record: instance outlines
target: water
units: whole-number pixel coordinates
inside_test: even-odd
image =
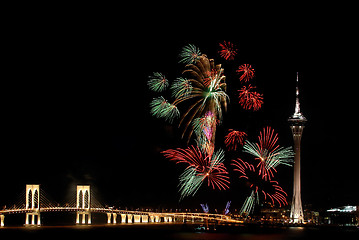
[[[195,229],[196,225],[185,225],[178,223],[151,223],[147,224],[129,224],[107,225],[80,225],[70,226],[12,227],[0,228],[0,239],[16,239],[22,237],[38,239],[49,239],[53,238],[62,239],[112,239],[165,239],[174,240],[178,239],[193,240],[208,239],[219,240],[235,239],[250,240],[264,240],[299,239],[319,239],[332,238],[330,239],[340,238],[340,240],[349,239],[359,239],[359,229],[355,227],[350,228],[330,227],[275,227],[255,225],[253,226],[217,226],[216,230],[204,231],[199,231]]]

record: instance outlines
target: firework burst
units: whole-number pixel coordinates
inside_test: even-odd
[[[239,102],[242,107],[246,110],[253,109],[253,111],[256,111],[260,109],[263,103],[263,94],[259,94],[259,93],[252,90],[256,88],[249,85],[248,87],[244,86],[239,90],[238,89],[239,95]]]
[[[188,102],[189,106],[182,116],[180,123],[180,125],[184,125],[183,137],[193,119],[204,116],[206,112],[211,112],[220,122],[222,118],[222,105],[226,110],[228,96],[225,92],[226,88],[225,77],[223,74],[223,68],[219,65],[215,65],[213,59],[209,60],[206,55],[201,55],[196,63],[187,65],[183,73],[191,77],[187,80],[191,83],[192,87],[190,93],[178,96],[174,102],[175,105],[184,102]],[[192,131],[190,131],[188,140],[191,137]],[[213,140],[215,135],[213,133]]]
[[[173,83],[170,88],[172,91],[172,97],[179,98],[188,96],[192,91],[192,85],[190,81],[184,78],[180,77],[173,82]]]
[[[204,181],[207,179],[208,185],[214,189],[225,190],[229,188],[229,179],[227,170],[223,163],[224,159],[224,151],[220,149],[211,155],[202,152],[198,147],[191,146],[186,149],[170,149],[162,152],[165,157],[177,163],[183,163],[187,166],[183,173],[179,176],[179,190],[181,195],[180,200],[187,196],[194,196]]]
[[[209,155],[213,154],[214,148],[213,135],[216,130],[216,126],[218,122],[212,112],[206,112],[205,116],[203,117],[194,119],[192,123],[195,134],[197,138],[196,140],[198,145],[201,149],[204,153],[205,152]]]
[[[161,73],[157,72],[154,72],[152,76],[149,76],[149,80],[147,83],[149,87],[150,90],[157,92],[161,92],[165,90],[168,86],[169,85],[168,81],[165,76]]]
[[[200,50],[195,45],[189,44],[187,46],[183,47],[179,55],[180,59],[179,62],[182,63],[189,64],[196,63],[200,56],[202,55]]]
[[[242,81],[246,82],[250,80],[254,77],[254,72],[255,72],[251,65],[247,64],[242,64],[244,65],[240,65],[237,70],[236,69],[237,74],[241,74],[240,78],[239,78],[242,83]]]
[[[271,127],[263,128],[263,132],[260,132],[259,143],[251,143],[247,139],[243,147],[243,151],[250,154],[256,158],[254,159],[259,161],[257,168],[259,168],[258,174],[262,176],[263,179],[267,180],[268,178],[270,181],[276,171],[276,167],[281,164],[289,166],[292,166],[294,154],[291,147],[284,148],[276,144],[278,140],[278,134],[275,134]]]
[[[236,160],[232,160],[231,166],[232,164],[234,167],[234,171],[238,171],[240,173],[239,178],[245,179],[248,187],[252,190],[250,196],[246,198],[241,210],[241,214],[248,216],[253,210],[256,203],[259,204],[260,201],[268,202],[274,205],[284,206],[288,204],[286,199],[287,195],[285,191],[279,185],[277,181],[267,180],[263,179],[258,172],[259,169],[253,165],[239,158]]]
[[[219,43],[221,50],[219,52],[220,56],[227,60],[234,60],[235,55],[237,54],[237,50],[234,46],[233,43],[224,41],[223,43]]]
[[[162,97],[154,98],[150,104],[151,110],[151,114],[156,117],[161,118],[163,118],[170,123],[172,123],[174,119],[178,118],[180,114],[178,108],[174,105],[170,103],[161,96]]]
[[[172,95],[175,99],[171,104],[161,97],[153,100],[150,105],[152,115],[165,119],[170,122],[179,116],[178,105],[184,103],[184,111],[178,126],[183,128],[182,139],[187,132],[188,134],[188,143],[194,130],[193,127],[189,128],[194,119],[203,117],[207,112],[211,112],[215,119],[214,122],[221,122],[222,118],[222,106],[226,111],[228,96],[226,93],[226,87],[224,71],[220,64],[216,65],[213,59],[208,59],[206,55],[201,53],[198,48],[190,44],[183,48],[180,54],[181,62],[187,63],[183,72],[188,78],[181,77],[177,78],[171,86]],[[154,73],[154,77],[150,77],[148,84],[151,90],[160,91],[167,87],[168,83],[164,76],[158,73]],[[214,128],[207,133],[213,132],[211,142],[214,143],[215,135],[215,124],[211,124]]]
[[[231,151],[231,150],[236,151],[239,145],[243,146],[246,136],[247,138],[247,134],[244,132],[238,131],[231,129],[229,129],[229,133],[225,136],[225,142],[224,142],[228,150]]]

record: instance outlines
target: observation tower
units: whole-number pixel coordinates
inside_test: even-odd
[[[300,109],[299,95],[298,78],[298,73],[297,71],[296,90],[296,98],[295,111],[293,115],[288,118],[288,121],[293,135],[295,156],[294,159],[294,177],[293,192],[293,196],[291,208],[290,217],[292,223],[304,223],[304,218],[302,206],[301,195],[301,188],[300,165],[300,146],[302,134],[305,124],[307,120],[301,112]]]

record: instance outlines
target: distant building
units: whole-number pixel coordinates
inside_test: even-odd
[[[325,218],[325,223],[329,224],[333,224],[345,226],[357,226],[359,223],[359,206],[344,206],[342,207],[334,208],[327,210],[327,215]]]
[[[292,218],[289,217],[290,215],[291,210],[287,208],[264,208],[262,209],[261,210],[261,220],[267,222],[267,221],[280,223],[284,223],[284,224],[288,223],[292,223]],[[303,214],[304,219],[306,219],[306,221],[301,223],[306,224],[314,224],[316,225],[321,223],[320,213],[318,211],[314,211],[310,209],[304,209]]]
[[[261,221],[268,222],[285,223],[289,223],[290,220],[289,217],[288,218],[290,210],[287,208],[265,208],[261,209]]]

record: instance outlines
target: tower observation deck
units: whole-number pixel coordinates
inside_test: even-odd
[[[300,163],[300,151],[301,138],[304,127],[307,120],[301,112],[300,109],[299,95],[298,78],[298,73],[297,71],[296,90],[296,98],[295,111],[293,115],[288,118],[288,121],[293,135],[295,156],[294,159],[294,175],[293,180],[294,178],[293,189],[293,196],[291,208],[290,217],[292,223],[302,223],[304,220],[301,197],[301,186]]]

